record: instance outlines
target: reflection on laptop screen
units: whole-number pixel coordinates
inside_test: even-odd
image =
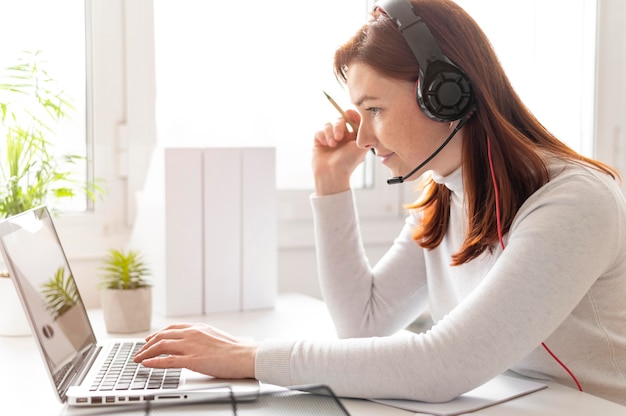
[[[34,332],[39,341],[44,356],[53,376],[56,387],[59,388],[65,378],[65,373],[71,362],[75,360],[96,341],[89,322],[86,311],[48,211],[44,206],[4,220],[0,224],[0,232],[5,260],[20,293],[34,328]]]

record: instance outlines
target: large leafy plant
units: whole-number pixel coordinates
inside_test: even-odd
[[[83,155],[72,154],[58,155],[54,145],[49,139],[60,122],[68,117],[70,111],[74,109],[69,98],[47,71],[40,52],[24,52],[15,65],[5,69],[4,73],[0,75],[0,135],[5,137],[4,143],[0,145],[0,217],[10,216],[40,205],[48,205],[53,209],[56,202],[64,198],[70,198],[80,194],[86,195],[93,200],[103,190],[96,181],[90,182],[76,179],[74,174],[76,165],[85,159]]]

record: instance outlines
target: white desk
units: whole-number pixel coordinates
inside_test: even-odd
[[[331,320],[323,302],[310,297],[299,295],[284,295],[279,298],[275,309],[235,313],[229,313],[173,319],[154,318],[152,326],[156,329],[170,322],[195,321],[207,322],[234,335],[249,336],[259,340],[267,338],[335,338]],[[64,414],[64,405],[58,402],[45,372],[42,361],[32,336],[20,337],[0,337],[0,407],[2,414],[36,416]],[[579,415],[626,416],[626,407],[560,385],[548,383],[549,388],[508,402],[479,411],[476,415],[510,416],[525,415],[574,416]],[[351,415],[408,416],[412,413],[363,400],[343,399],[343,403]],[[91,311],[92,324],[98,336],[112,337],[106,333],[102,316],[99,311]],[[21,376],[9,377],[17,368],[21,369]]]

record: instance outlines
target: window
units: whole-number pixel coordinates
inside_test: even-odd
[[[332,60],[335,48],[351,35],[367,18],[368,7],[366,0],[323,0],[297,10],[291,0],[277,0],[269,4],[251,0],[221,3],[219,7],[201,0],[187,0],[176,2],[156,0],[154,4],[157,90],[157,130],[160,143],[181,145],[248,146],[271,145],[277,148],[277,184],[279,191],[279,218],[289,220],[310,219],[309,195],[313,186],[310,163],[313,134],[327,121],[337,119],[337,114],[322,92],[327,91],[343,107],[350,106],[348,93],[339,86],[332,72]],[[379,175],[373,180],[369,175],[361,182],[374,184],[373,188],[360,190],[361,214],[368,217],[395,216],[399,209],[399,190],[382,185],[387,172],[369,161],[367,174]]]
[[[199,144],[222,146],[277,145],[277,184],[280,189],[311,189],[310,150],[313,133],[326,121],[337,117],[336,111],[329,104],[321,91],[326,90],[344,106],[348,105],[347,93],[340,89],[332,73],[332,58],[335,47],[350,35],[366,18],[365,0],[322,0],[302,7],[289,0],[277,0],[270,3],[248,0],[216,4],[200,0],[186,0],[180,1],[156,0],[154,4],[155,14],[155,44],[156,52],[158,132],[160,139],[169,144]]]

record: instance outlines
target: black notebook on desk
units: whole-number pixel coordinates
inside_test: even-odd
[[[39,207],[0,221],[0,248],[23,306],[52,384],[61,402],[77,406],[129,405],[138,402],[183,402],[223,400],[235,397],[239,400],[253,400],[259,397],[260,386],[257,380],[229,380],[217,379],[183,369],[150,369],[132,362],[132,356],[143,340],[117,339],[105,344],[97,341],[52,219],[46,207]],[[43,284],[60,275],[67,292],[75,292],[61,314],[59,308],[48,303],[43,293]],[[19,376],[26,388],[28,381]]]

